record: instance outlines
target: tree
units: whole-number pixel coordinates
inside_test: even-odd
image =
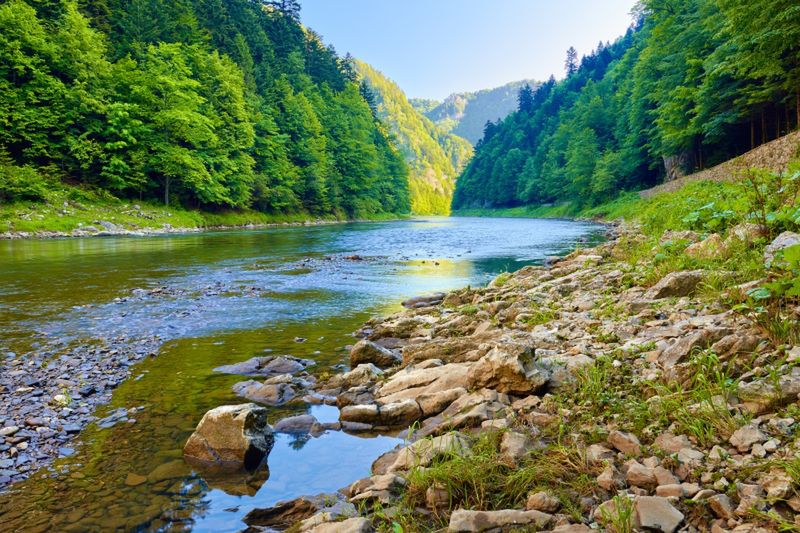
[[[529,113],[532,111],[534,104],[534,94],[529,84],[525,84],[519,91],[518,96],[518,111],[522,113]]]
[[[275,9],[282,14],[287,16],[299,22],[301,8],[299,0],[267,0],[265,4]]]
[[[565,64],[565,69],[567,76],[571,76],[578,70],[577,53],[576,49],[572,46],[567,50]]]

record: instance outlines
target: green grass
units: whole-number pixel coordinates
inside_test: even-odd
[[[319,217],[308,213],[270,214],[248,209],[211,211],[174,206],[166,207],[162,204],[154,202],[117,199],[106,192],[67,186],[48,191],[45,201],[19,201],[14,203],[0,204],[0,232],[59,232],[68,233],[85,226],[93,226],[100,229],[99,221],[108,221],[129,230],[148,229],[163,229],[166,223],[174,228],[205,228],[292,223],[300,223],[308,221],[337,221],[345,218],[333,216]],[[370,218],[374,220],[399,218],[391,215],[383,215]]]

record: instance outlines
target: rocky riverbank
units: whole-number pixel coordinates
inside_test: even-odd
[[[593,249],[579,250],[547,267],[530,267],[500,276],[485,288],[468,288],[408,305],[413,309],[365,324],[350,354],[352,370],[317,382],[307,400],[338,405],[341,428],[351,432],[399,431],[408,437],[407,444],[375,460],[371,477],[356,481],[333,496],[300,499],[249,514],[246,521],[252,530],[291,527],[293,531],[476,531],[545,530],[575,532],[603,529],[619,533],[633,530],[743,532],[787,531],[800,529],[800,407],[800,347],[778,339],[735,304],[744,300],[744,293],[764,282],[709,268],[667,271],[658,266],[661,247],[679,247],[680,256],[712,258],[739,248],[761,255],[760,229],[741,225],[722,237],[703,240],[691,232],[667,232],[647,256],[631,252],[647,240],[634,229],[622,229],[613,240]],[[322,430],[309,415],[279,423],[300,431]],[[766,249],[768,263],[791,239],[784,235]]]
[[[94,415],[96,408],[109,402],[114,389],[128,377],[134,364],[155,353],[161,341],[157,336],[134,340],[126,337],[100,339],[92,344],[81,343],[65,348],[47,348],[36,350],[24,356],[9,353],[0,364],[0,492],[12,483],[26,478],[59,457],[72,455],[74,451],[70,443],[84,427],[93,422],[104,428],[120,423],[134,424],[138,408],[114,410],[101,419]]]

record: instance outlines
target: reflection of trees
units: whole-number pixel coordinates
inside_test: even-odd
[[[289,442],[289,446],[296,451],[301,450],[312,437],[308,434],[296,434],[292,436],[292,440]]]

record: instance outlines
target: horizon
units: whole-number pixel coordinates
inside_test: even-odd
[[[600,8],[589,5],[588,0],[567,0],[558,4],[517,0],[498,0],[490,11],[476,0],[439,0],[431,6],[422,0],[392,1],[376,3],[369,0],[351,0],[333,3],[328,0],[302,0],[302,23],[323,37],[325,44],[332,45],[341,56],[348,53],[372,66],[396,83],[409,97],[441,101],[453,94],[491,89],[522,80],[544,81],[552,75],[559,79],[564,78],[563,64],[568,47],[574,46],[580,56],[589,54],[601,42],[613,42],[629,28],[634,0],[609,0]],[[476,40],[478,34],[488,38]],[[413,32],[417,39],[408,39]]]

